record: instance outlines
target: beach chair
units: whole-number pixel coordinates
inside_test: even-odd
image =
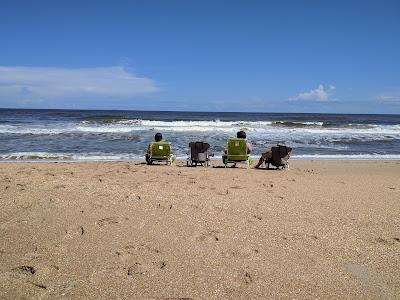
[[[162,141],[160,142],[153,142],[151,146],[151,153],[152,153],[148,160],[148,164],[153,164],[153,162],[164,162],[168,165],[172,165],[173,160],[173,156],[171,153],[171,147],[169,142]]]
[[[209,147],[210,149],[210,144],[204,142],[196,141],[198,142],[193,142],[189,143],[189,151],[187,161],[187,166],[196,166],[199,164],[208,167],[210,164],[210,156],[208,152]]]
[[[238,163],[245,163],[247,168],[249,168],[250,164],[250,155],[247,154],[247,143],[245,139],[239,138],[229,138],[227,142],[227,152],[226,157],[223,161],[225,167],[228,167],[228,164],[233,164],[234,167]]]
[[[282,168],[283,169],[289,169],[289,164],[288,160],[289,160],[291,154],[292,148],[284,145],[276,145],[278,146],[273,146],[271,149],[272,154],[271,158],[266,159],[265,163],[267,167],[267,169],[270,169],[270,164],[276,167],[276,169]]]

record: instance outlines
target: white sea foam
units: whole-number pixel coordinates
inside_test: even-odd
[[[34,152],[33,152],[14,152],[0,155],[0,160],[7,161],[36,161],[40,160],[53,161],[75,161],[73,160],[82,161],[100,161],[107,160],[111,161],[126,160],[134,160],[143,159],[144,155],[126,154],[119,154],[97,153],[83,153],[79,154],[63,153]]]
[[[78,154],[58,153],[36,152],[17,152],[0,155],[0,161],[6,162],[7,161],[82,161],[116,161],[143,160],[145,155],[129,154],[122,153],[120,154],[115,153],[111,154],[105,153],[86,153]],[[330,154],[332,155],[324,154],[308,154],[306,155],[293,155],[290,159],[297,160],[400,160],[400,154]],[[212,161],[220,162],[221,156],[213,156]],[[178,160],[183,160],[187,157],[182,155],[177,157]],[[253,159],[258,159],[258,156],[252,156]]]
[[[0,160],[9,160],[7,161],[14,160],[68,160],[72,159],[72,155],[71,155],[60,153],[37,152],[13,152],[11,153],[1,154],[0,156]]]
[[[290,158],[292,159],[299,160],[400,160],[400,154],[334,154],[330,155],[326,154],[311,154],[309,155],[294,155]]]
[[[37,125],[28,127],[23,125],[0,125],[0,134],[43,135],[84,134],[97,134],[124,135],[135,132],[155,131],[177,133],[199,133],[208,134],[211,138],[216,135],[225,136],[231,135],[241,129],[245,129],[248,134],[248,138],[253,142],[260,141],[279,141],[283,140],[290,143],[296,143],[301,140],[303,145],[308,144],[321,145],[325,143],[334,143],[352,141],[387,141],[400,139],[400,125],[361,125],[353,124],[348,127],[324,127],[322,122],[280,122],[287,125],[284,126],[276,126],[279,121],[272,122],[268,121],[221,121],[217,120],[213,121],[160,121],[134,119],[130,120],[119,120],[109,123],[99,123],[86,121],[78,123],[70,123],[64,126]],[[290,126],[286,124],[295,124],[295,126]]]

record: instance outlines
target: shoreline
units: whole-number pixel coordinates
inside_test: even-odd
[[[40,159],[26,160],[18,159],[0,160],[0,164],[5,163],[18,163],[16,164],[25,163],[97,163],[108,162],[106,163],[115,162],[124,162],[140,164],[145,164],[145,158],[142,159],[72,159],[56,160]],[[349,158],[342,157],[342,158],[329,157],[325,158],[321,157],[312,158],[308,156],[303,158],[304,157],[290,157],[289,163],[293,161],[301,161],[305,162],[314,161],[319,161],[321,162],[326,161],[349,162],[363,162],[374,161],[383,162],[400,161],[400,155],[393,157],[389,157],[385,156],[381,158],[376,157],[366,158],[365,157],[357,158],[353,157]],[[216,157],[214,159],[210,159],[212,163],[216,163],[216,165],[222,165],[222,158]],[[188,160],[185,158],[176,158],[175,163],[184,163]],[[251,156],[254,162],[258,161],[259,156]]]

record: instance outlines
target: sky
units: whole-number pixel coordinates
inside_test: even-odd
[[[8,108],[118,109],[141,110],[219,111],[267,112],[376,113],[400,114],[400,1],[309,0],[295,1],[239,1],[235,0],[191,1],[38,1],[0,0],[0,107]]]

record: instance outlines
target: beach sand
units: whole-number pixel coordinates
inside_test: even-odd
[[[400,161],[292,161],[290,171],[278,171],[212,168],[173,166],[148,166],[133,162],[61,163],[2,163],[0,167],[0,298],[7,299],[281,299],[400,299]]]

